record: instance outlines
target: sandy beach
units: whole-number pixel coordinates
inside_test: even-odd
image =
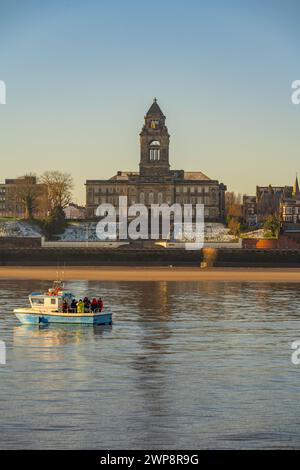
[[[59,278],[66,280],[90,280],[113,281],[130,281],[134,282],[141,281],[224,281],[237,282],[241,281],[272,282],[300,282],[300,268],[212,268],[208,269],[173,267],[83,267],[67,267],[59,271],[54,267],[0,267],[0,279],[30,279],[51,280]]]

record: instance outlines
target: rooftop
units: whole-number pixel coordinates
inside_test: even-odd
[[[205,180],[209,181],[212,179],[210,178],[200,171],[184,171],[184,179],[187,180]]]

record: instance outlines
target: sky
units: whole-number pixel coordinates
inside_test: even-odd
[[[6,105],[0,105],[0,180],[33,172],[39,175],[48,170],[58,170],[72,173],[75,182],[74,202],[85,203],[85,179],[106,179],[120,170],[138,171],[139,159],[139,138],[144,116],[156,96],[166,118],[170,136],[170,161],[172,169],[198,170],[227,185],[228,190],[240,193],[255,194],[256,185],[292,185],[296,172],[300,172],[300,105],[291,104],[291,82],[300,78],[300,2],[296,0],[279,1],[275,0],[150,0],[25,0],[0,0],[0,78],[7,86]]]

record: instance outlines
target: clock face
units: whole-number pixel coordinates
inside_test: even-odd
[[[158,128],[159,124],[159,120],[152,120],[150,125],[151,129],[155,129]]]

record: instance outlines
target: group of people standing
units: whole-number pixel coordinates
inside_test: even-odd
[[[63,313],[91,313],[102,312],[104,306],[101,298],[95,299],[97,298],[93,298],[91,301],[87,296],[83,299],[84,300],[80,299],[78,301],[74,298],[70,304],[68,303],[67,299],[64,299],[62,305],[62,309]]]

